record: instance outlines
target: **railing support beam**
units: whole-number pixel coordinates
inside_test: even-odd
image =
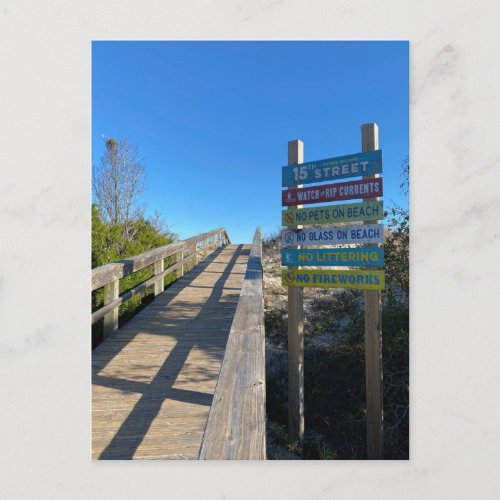
[[[116,307],[104,316],[103,335],[103,340],[107,339],[114,331],[118,329],[119,307]],[[119,280],[115,280],[104,286],[104,306],[115,300],[119,298]]]
[[[163,276],[155,282],[154,289],[154,295],[156,296],[162,293],[164,289],[164,280]],[[162,259],[154,263],[154,271],[155,275],[162,273],[164,270],[164,259]]]
[[[181,261],[181,266],[179,272],[179,277],[185,276],[184,275],[184,249],[180,251],[177,258],[177,262]]]
[[[266,423],[265,400],[266,392],[264,310],[263,293],[262,244],[260,230],[258,228],[254,237],[240,296],[227,342],[226,348],[199,454],[201,460],[221,460],[225,459],[258,460],[266,460]]]

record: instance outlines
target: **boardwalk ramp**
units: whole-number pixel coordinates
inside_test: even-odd
[[[198,459],[210,414],[221,410],[212,409],[222,365],[230,366],[235,359],[235,353],[227,354],[228,339],[239,335],[232,326],[235,320],[248,305],[242,304],[242,289],[248,289],[252,265],[255,259],[250,256],[252,245],[227,244],[219,247],[186,274],[173,283],[150,304],[122,327],[113,331],[92,353],[92,458],[97,459]],[[222,429],[232,417],[229,411],[216,418]],[[252,426],[261,426],[266,413],[264,412],[257,425],[252,415]],[[263,329],[260,347],[263,359]],[[222,430],[221,441],[225,439],[227,433]],[[233,458],[225,456],[214,456],[210,458]],[[254,352],[249,352],[250,357],[255,358]],[[249,455],[241,458],[256,458]]]

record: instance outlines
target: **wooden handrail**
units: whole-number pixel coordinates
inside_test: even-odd
[[[265,368],[265,356],[262,251],[261,233],[258,227],[254,237],[241,293],[227,343],[226,349],[198,459],[246,459],[251,460],[266,459]]]
[[[124,293],[115,300],[109,303],[93,313],[92,316],[92,324],[99,320],[111,311],[150,286],[154,285],[158,280],[163,278],[172,272],[178,269],[190,259],[187,258],[169,267],[165,270],[158,274],[157,274]]]
[[[191,238],[160,247],[141,254],[95,268],[92,271],[92,283],[91,290],[93,291],[115,281],[142,269],[162,259],[164,259],[177,253],[181,250],[188,248],[209,238],[218,234],[223,234],[228,244],[230,240],[224,227],[192,237]]]
[[[166,245],[132,257],[98,267],[92,270],[92,279],[91,292],[104,286],[104,306],[92,314],[92,324],[104,317],[104,323],[103,334],[104,338],[118,328],[118,307],[149,286],[155,285],[155,296],[163,292],[163,280],[165,276],[180,268],[182,277],[184,270],[184,265],[194,258],[196,264],[207,256],[211,252],[205,252],[206,247],[212,250],[231,242],[224,227],[215,230],[195,236],[185,240]],[[120,296],[119,291],[119,280],[154,263],[154,276],[137,285]],[[163,270],[164,259],[174,255],[180,255],[176,263]],[[195,251],[190,255],[184,258],[184,251],[194,247]],[[200,244],[200,252],[197,251]]]

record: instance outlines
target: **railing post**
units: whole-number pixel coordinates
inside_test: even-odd
[[[103,340],[107,339],[111,334],[113,332],[118,329],[119,307],[115,307],[115,308],[104,316],[103,333]],[[104,305],[108,304],[119,298],[119,279],[117,279],[104,286]]]
[[[179,277],[185,276],[184,275],[184,249],[183,249],[179,252],[178,256],[180,256],[181,268],[180,266]],[[179,260],[178,261],[179,263]]]
[[[163,276],[155,282],[154,289],[154,295],[156,296],[162,293],[164,288],[164,278]],[[164,260],[162,257],[162,259],[154,263],[154,271],[155,275],[156,275],[163,272],[164,270]]]

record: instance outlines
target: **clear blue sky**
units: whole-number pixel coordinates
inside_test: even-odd
[[[92,42],[92,159],[97,165],[105,146],[102,136],[127,139],[136,145],[147,171],[147,190],[144,196],[148,214],[158,209],[172,229],[183,238],[225,225],[233,242],[251,242],[255,228],[260,225],[264,234],[279,229],[281,222],[281,167],[287,163],[287,141],[297,139],[304,141],[304,162],[361,152],[361,124],[371,122],[378,123],[380,144],[384,157],[384,200],[387,207],[393,201],[404,206],[409,204],[400,187],[401,162],[409,154],[408,119],[408,42],[170,42]]]

